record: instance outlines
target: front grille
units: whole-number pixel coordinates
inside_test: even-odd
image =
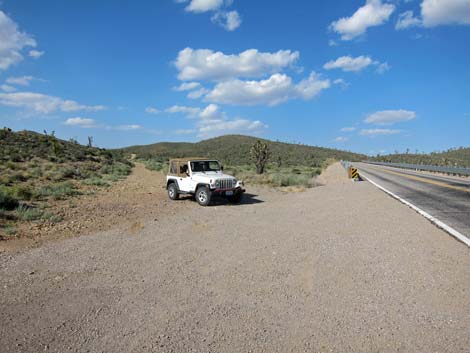
[[[233,188],[233,186],[232,179],[218,179],[217,182],[217,188],[220,189],[229,189]]]

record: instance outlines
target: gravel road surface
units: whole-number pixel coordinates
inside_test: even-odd
[[[319,180],[327,185],[301,193],[284,193],[267,189],[249,189],[250,195],[243,205],[233,206],[222,204],[208,208],[195,207],[192,200],[181,200],[176,214],[147,220],[136,233],[127,228],[46,243],[41,247],[20,252],[0,254],[0,352],[342,352],[470,352],[470,254],[467,248],[411,210],[366,182],[353,183],[345,179],[344,172],[339,165],[333,165]]]

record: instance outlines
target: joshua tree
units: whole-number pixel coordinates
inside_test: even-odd
[[[93,138],[92,136],[88,136],[88,146],[89,148],[93,147]]]
[[[250,151],[251,157],[255,163],[256,167],[256,170],[257,174],[263,174],[265,170],[265,167],[269,158],[271,154],[268,145],[258,140],[252,147]]]

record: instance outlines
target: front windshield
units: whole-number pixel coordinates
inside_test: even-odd
[[[220,171],[220,166],[219,162],[215,161],[192,161],[194,162],[190,162],[192,172],[201,172],[216,171]]]

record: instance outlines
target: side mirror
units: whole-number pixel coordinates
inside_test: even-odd
[[[221,171],[225,170],[224,169],[224,166],[223,165],[220,167]]]

